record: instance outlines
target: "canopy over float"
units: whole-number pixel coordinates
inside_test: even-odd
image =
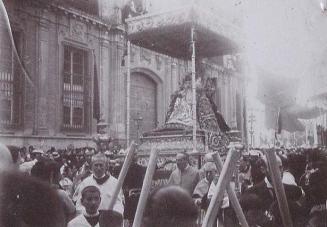
[[[191,76],[189,79],[191,86],[185,89],[185,82],[179,90],[186,97],[188,95],[190,102],[184,106],[191,108],[191,125],[181,123],[179,124],[171,124],[172,112],[176,112],[178,105],[184,105],[179,102],[176,92],[173,96],[174,97],[167,112],[165,123],[157,129],[144,133],[141,139],[141,144],[139,148],[142,151],[149,152],[154,144],[160,150],[168,152],[168,150],[178,152],[178,150],[185,149],[195,152],[205,152],[208,147],[211,150],[217,150],[217,146],[213,146],[214,143],[222,146],[226,145],[226,129],[221,128],[221,125],[226,124],[221,115],[217,114],[217,110],[209,94],[205,93],[205,88],[207,81],[202,80],[200,86],[196,86],[196,68],[201,59],[230,54],[235,54],[240,52],[239,40],[242,35],[239,28],[221,16],[215,16],[209,11],[203,9],[197,5],[192,5],[175,10],[153,14],[146,14],[126,19],[128,41],[128,57],[130,51],[130,43],[173,57],[187,60],[191,60],[192,66]],[[130,81],[129,58],[128,58],[127,73],[127,138],[129,134],[129,109]],[[126,142],[129,144],[129,137]]]

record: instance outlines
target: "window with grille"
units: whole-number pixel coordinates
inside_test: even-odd
[[[2,35],[0,45],[0,119],[1,125],[8,126],[17,126],[21,123],[22,109],[22,84],[23,80],[21,78],[22,74],[18,63],[16,58],[14,54],[9,35]],[[21,32],[13,32],[14,41],[19,55],[21,55],[22,49]]]
[[[85,126],[85,80],[87,69],[87,53],[86,51],[69,46],[64,46],[64,54],[63,77],[63,124],[64,128],[69,129],[83,129]]]

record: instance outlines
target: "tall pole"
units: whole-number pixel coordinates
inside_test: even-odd
[[[127,147],[129,146],[130,134],[130,86],[131,88],[130,81],[130,42],[128,39],[127,44],[127,89],[127,94],[126,99],[127,97],[126,104],[127,102],[126,113],[127,111],[126,118],[126,142]]]
[[[253,147],[254,143],[254,133],[253,124],[255,121],[255,116],[252,111],[251,114],[249,117],[250,127],[250,132],[249,130],[250,134],[251,138],[250,137],[251,141],[251,147]]]
[[[196,112],[196,88],[195,73],[196,75],[195,66],[195,34],[194,27],[192,27],[191,32],[191,38],[192,56],[192,96],[192,112],[193,130],[192,138],[193,140],[193,152],[196,152]]]
[[[283,224],[284,225],[282,226],[293,227],[292,219],[290,213],[286,196],[280,172],[280,170],[276,157],[276,153],[274,149],[270,150],[269,149],[266,153],[267,160],[272,182],[278,204],[279,209]]]

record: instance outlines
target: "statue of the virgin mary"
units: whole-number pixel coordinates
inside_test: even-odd
[[[172,100],[170,108],[171,112],[167,113],[166,122],[166,124],[181,124],[187,126],[192,126],[192,82],[190,77],[186,77],[183,84],[179,90],[173,95],[173,100]]]

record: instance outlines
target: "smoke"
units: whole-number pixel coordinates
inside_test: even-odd
[[[320,1],[316,0],[312,1],[280,0],[251,0],[247,1],[242,1],[244,14],[243,15],[243,30],[245,38],[245,53],[252,69],[261,68],[282,78],[289,77],[294,77],[300,80],[299,99],[306,99],[317,91],[322,90],[324,85],[322,81],[327,69],[327,49],[326,45],[327,35],[327,12],[323,12],[320,6]],[[266,75],[256,75],[260,77]]]

